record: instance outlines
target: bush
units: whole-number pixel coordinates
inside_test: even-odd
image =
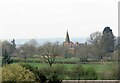
[[[20,63],[21,66],[27,69],[28,69],[35,74],[36,80],[37,81],[39,81],[41,83],[45,83],[46,81],[45,73],[44,75],[43,72],[39,71],[39,69],[32,66],[27,63]]]
[[[55,66],[53,67],[54,66],[49,67],[45,67],[39,70],[44,76],[45,74],[46,79],[47,77],[48,83],[61,83],[63,78],[65,77],[64,74],[65,76],[64,72],[65,74],[65,70],[64,66],[60,65]]]
[[[76,65],[78,66],[74,66],[74,68],[72,70],[71,75],[71,79],[78,80],[96,80],[98,78],[98,74],[96,72],[93,68],[88,68],[86,69],[80,65]]]
[[[34,73],[36,74],[38,70],[38,68],[36,68],[27,63],[20,63],[20,65],[28,70],[28,69]]]
[[[86,57],[82,56],[80,59],[80,62],[88,62],[88,56]]]
[[[81,79],[86,80],[97,80],[98,79],[98,75],[94,68],[88,67],[90,68],[86,68],[84,71],[84,74],[82,78],[81,76]]]
[[[11,65],[7,65],[3,67],[2,72],[2,80],[5,81],[35,81],[35,75],[30,71],[17,64],[9,64]]]
[[[117,64],[113,64],[115,65],[113,66],[111,71],[106,71],[100,72],[99,76],[101,76],[99,78],[103,80],[118,80],[118,65]]]
[[[72,69],[71,74],[71,79],[78,80],[80,80],[80,77],[83,75],[84,71],[83,67],[80,65],[76,65],[78,66],[74,66]]]
[[[36,81],[40,81],[40,76],[42,78],[40,73],[39,72],[38,68],[36,66],[36,68],[27,63],[20,63],[20,65],[28,70],[29,70],[35,74],[36,80]]]

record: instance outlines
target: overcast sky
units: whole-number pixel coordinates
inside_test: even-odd
[[[87,37],[92,33],[98,31],[102,32],[105,26],[110,26],[113,31],[114,35],[117,36],[118,34],[118,0],[1,0],[0,12],[1,17],[0,18],[1,27],[0,34],[1,32],[0,38],[4,39],[17,38],[54,38],[65,37],[65,36],[67,29],[71,37]]]

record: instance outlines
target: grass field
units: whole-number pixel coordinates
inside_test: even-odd
[[[110,75],[112,74],[108,74],[114,71],[112,70],[115,68],[116,62],[108,62],[104,63],[96,62],[90,63],[92,62],[84,63],[78,63],[72,64],[74,63],[69,63],[70,62],[79,61],[79,58],[66,58],[68,59],[62,58],[56,58],[56,62],[58,61],[59,62],[59,61],[63,63],[54,63],[52,66],[54,66],[63,65],[65,69],[67,72],[71,72],[76,65],[82,65],[84,69],[94,68],[94,69],[98,75],[98,80],[101,80],[102,79],[103,81],[104,77],[106,81],[106,78],[108,80]],[[18,61],[18,62],[14,62],[13,64],[17,64],[21,63],[22,62],[23,63],[27,63],[34,67],[39,67],[37,68],[41,69],[45,67],[49,67],[50,65],[43,60],[45,59],[37,58],[30,58],[26,59],[32,61],[30,62],[26,62],[28,61],[24,62],[21,60],[25,60],[23,59],[18,58]],[[66,72],[65,74],[65,76],[64,80],[69,80],[72,79],[66,76],[68,76]],[[34,62],[37,61],[42,61],[40,63],[38,62]],[[15,57],[14,60],[17,60]],[[68,63],[64,63],[64,62],[68,62]],[[19,59],[20,61],[19,63],[19,61]],[[105,73],[105,77],[104,76]]]
[[[84,63],[77,63],[78,62],[79,62],[79,58],[67,58],[67,59],[60,57],[62,58],[58,57],[60,58],[57,58],[56,57],[55,62],[62,62],[60,63],[55,63],[51,66],[55,66],[62,65],[66,68],[64,69],[71,72],[72,69],[77,65],[82,65],[85,69],[90,68],[94,68],[97,73],[98,73],[99,77],[98,79],[101,80],[101,76],[102,78],[101,74],[105,74],[108,76],[111,76],[106,74],[110,73],[111,73],[115,67],[116,65],[116,63],[114,62],[107,62],[103,63],[99,62],[95,62],[91,63],[93,62]],[[45,62],[45,60],[41,58],[29,58],[24,62],[27,63],[34,67],[38,67],[40,69],[45,67],[49,67],[49,64]],[[16,64],[21,63],[19,62],[23,62],[24,59],[17,58],[19,59],[15,58],[14,59],[14,60],[18,60],[18,62],[13,62]],[[75,62],[76,60],[76,62],[75,64],[71,63],[68,62]],[[41,61],[39,62],[34,62],[36,61]],[[68,79],[70,78],[66,78],[64,79]],[[67,62],[69,63],[64,63]]]
[[[110,70],[114,67],[115,63],[111,62],[109,62],[105,64],[100,63],[102,64],[98,63],[95,63],[91,64],[93,63],[89,64],[90,63],[86,64],[81,64],[82,66],[86,68],[90,67],[95,68],[95,69],[97,72],[108,71],[112,71]],[[76,65],[78,64],[68,64],[64,63],[65,62],[70,62],[74,61],[72,62],[77,61],[79,62],[79,58],[68,58],[66,59],[62,57],[56,57],[55,60],[55,62],[63,62],[63,63],[52,64],[54,65],[52,66],[55,66],[59,64],[59,65],[63,65],[68,69],[70,69]],[[44,59],[40,58],[30,58],[26,59],[33,62],[32,63],[30,62],[27,63],[35,67],[41,68],[49,66],[49,64],[47,63],[45,63],[44,64]],[[13,58],[13,60],[21,60],[21,61],[25,59],[15,58]],[[39,61],[43,62],[43,63],[37,63],[33,61]]]

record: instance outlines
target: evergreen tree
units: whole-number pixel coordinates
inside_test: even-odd
[[[111,27],[105,27],[103,31],[102,39],[101,40],[102,48],[105,54],[105,55],[110,53],[114,51],[114,45],[115,41],[114,36],[111,29],[109,28]]]
[[[13,44],[11,44],[13,49],[13,53],[14,52],[16,48],[15,39],[14,39],[10,42]]]
[[[15,41],[14,38],[11,42],[11,43],[7,41],[3,41],[2,44],[2,65],[6,64],[10,64],[12,61],[11,57],[12,55],[15,51],[16,47]]]
[[[15,39],[14,39],[10,42],[15,46],[16,46],[15,41]]]
[[[11,57],[7,51],[5,49],[5,53],[1,56],[3,56],[2,59],[2,65],[10,64],[12,61]]]

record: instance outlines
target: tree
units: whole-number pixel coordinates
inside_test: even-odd
[[[20,57],[24,58],[25,59],[29,57],[33,57],[34,54],[36,54],[36,50],[37,44],[36,40],[32,39],[31,40],[23,44],[19,47]]]
[[[6,49],[4,55],[3,53],[2,61],[2,65],[10,64],[12,61],[11,56],[7,53]]]
[[[120,36],[119,36],[115,38],[115,50],[116,50],[120,49]]]
[[[103,31],[102,39],[101,40],[102,48],[106,56],[108,57],[110,53],[112,53],[114,51],[114,47],[115,41],[114,36],[112,32],[112,28],[111,30],[110,27],[105,27]]]
[[[95,32],[90,34],[90,39],[89,37],[88,43],[90,43],[92,45],[91,50],[92,55],[96,55],[93,57],[97,57],[100,61],[102,59],[103,55],[103,51],[101,41],[102,37],[102,33],[100,32]]]
[[[44,58],[49,64],[51,67],[52,65],[55,61],[55,57],[58,56],[59,56],[60,53],[58,47],[58,43],[53,43],[49,42],[45,44],[44,44],[42,48],[43,48],[43,53],[42,53]]]
[[[15,42],[13,44],[11,41],[11,43],[7,41],[3,41],[2,44],[2,54],[3,56],[6,50],[8,54],[11,55],[14,53],[16,47]]]
[[[77,54],[79,58],[84,57],[89,57],[87,56],[92,57],[90,56],[94,54],[90,54],[92,53],[91,50],[92,46],[90,45],[80,45],[80,49],[79,47],[76,51],[76,55]]]
[[[89,38],[88,42],[93,45],[97,45],[100,44],[101,39],[102,35],[101,32],[95,32],[90,34],[90,38]]]
[[[15,40],[14,38],[11,42],[14,49],[13,50],[17,49],[16,48]]]
[[[34,46],[27,43],[24,44],[19,47],[20,55],[20,57],[23,57],[25,59],[29,57],[31,57],[35,54],[35,50],[36,48]]]
[[[12,61],[11,57],[14,52],[16,47],[15,40],[13,38],[13,41],[11,43],[7,41],[3,41],[2,44],[2,65],[6,64],[10,64]]]
[[[38,46],[38,42],[34,39],[32,39],[27,43],[30,45],[34,46],[34,47]]]

